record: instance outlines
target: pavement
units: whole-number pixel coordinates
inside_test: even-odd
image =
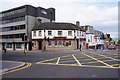
[[[10,70],[16,69],[25,65],[25,63],[24,62],[12,61],[2,61],[2,73]]]

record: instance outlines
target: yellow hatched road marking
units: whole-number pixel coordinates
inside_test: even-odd
[[[75,59],[79,66],[81,66],[81,64],[74,55],[73,53],[72,55],[74,59]]]
[[[60,60],[60,58],[59,56],[56,64],[58,64]]]
[[[40,64],[40,63],[53,60],[58,59],[56,58],[51,58],[53,59],[43,60],[45,61],[36,62],[36,64]]]
[[[115,66],[120,64],[114,64],[111,66]]]
[[[83,64],[94,63],[98,63],[98,61],[94,61],[92,62],[85,62],[81,64]]]
[[[113,60],[120,61],[119,59],[115,59],[111,57],[105,56],[106,55],[96,54],[98,55],[108,58],[112,59]],[[93,53],[95,54],[97,53]]]
[[[111,67],[103,66],[99,66],[87,65],[81,65],[81,67],[90,67],[103,68],[112,68],[116,69],[120,68],[120,67]],[[65,66],[80,66],[77,64],[56,64],[58,65]],[[43,64],[47,64],[52,65],[56,65],[55,63],[40,63]]]
[[[8,71],[1,73],[0,74],[1,75],[13,72],[24,69],[32,65],[30,64],[32,63],[27,63],[27,65],[23,67],[16,69],[15,69]]]
[[[114,60],[112,60],[101,60],[105,62],[112,61]]]
[[[69,60],[74,58],[66,58],[64,59],[64,58],[60,60]]]
[[[93,57],[83,53],[82,54],[87,56],[103,64],[104,64],[109,67],[114,67],[110,65],[109,64],[105,63],[104,62]]]
[[[60,63],[72,62],[76,61],[74,60],[71,60],[67,61],[60,61]]]

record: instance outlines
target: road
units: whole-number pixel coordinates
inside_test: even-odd
[[[3,78],[118,78],[120,66],[119,67],[119,62],[120,62],[119,58],[120,52],[119,54],[117,50],[106,51],[108,50],[101,51],[103,50],[93,51],[95,50],[86,50],[82,51],[76,50],[72,50],[68,51],[44,51],[46,52],[38,51],[30,52],[26,55],[20,52],[15,53],[9,53],[9,52],[5,54],[5,52],[2,56],[2,59],[5,60],[13,61],[26,62],[31,63],[31,66],[27,67],[27,68],[12,72],[8,73],[3,75]]]

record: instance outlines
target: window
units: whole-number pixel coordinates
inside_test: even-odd
[[[72,36],[72,31],[68,31],[68,36]]]
[[[65,41],[63,41],[63,46],[65,46]]]
[[[40,30],[38,34],[40,36],[42,36],[42,32]]]
[[[52,31],[48,31],[48,35],[51,36],[52,35]]]
[[[49,41],[48,44],[49,48],[51,45],[51,41]]]
[[[71,46],[71,41],[69,41],[69,46]]]
[[[77,31],[77,36],[79,36],[79,31]]]
[[[62,31],[58,31],[58,35],[61,36],[62,35]]]
[[[12,48],[12,43],[7,43],[6,46],[6,48]]]
[[[36,36],[36,31],[33,31],[33,36]]]
[[[0,24],[4,24],[13,22],[24,21],[25,20],[25,16],[23,16],[21,17],[15,18],[7,20],[4,20],[0,22]]]
[[[62,42],[60,40],[58,44],[60,47],[62,44]]]
[[[21,43],[17,43],[16,45],[16,49],[17,48],[21,49],[22,47]]]
[[[55,46],[57,46],[57,41],[55,41]]]

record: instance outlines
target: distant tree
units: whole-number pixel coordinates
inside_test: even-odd
[[[120,40],[118,40],[118,44],[120,44]]]
[[[113,40],[110,36],[109,41],[111,42]]]

